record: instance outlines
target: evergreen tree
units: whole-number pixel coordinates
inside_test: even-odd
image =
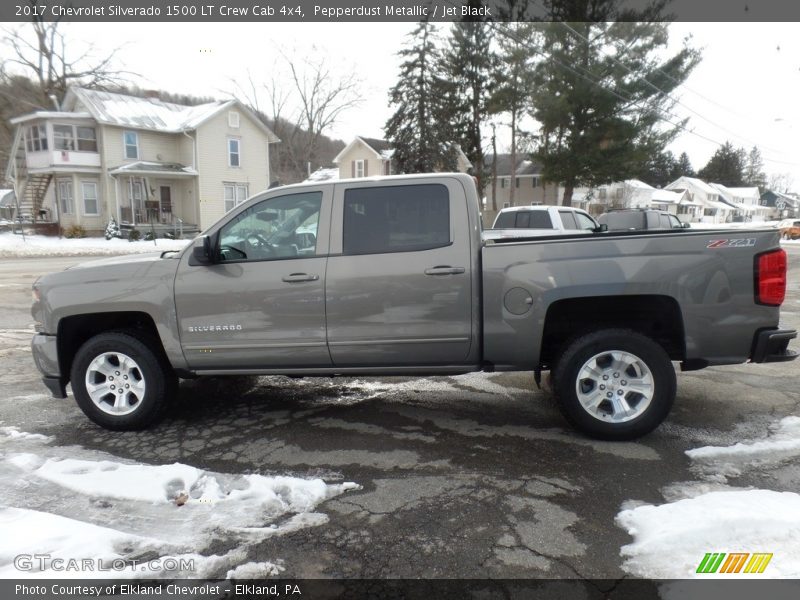
[[[385,126],[386,136],[394,148],[393,159],[400,173],[415,173],[456,170],[456,154],[453,148],[446,101],[448,88],[441,74],[441,55],[435,43],[436,29],[429,22],[421,22],[410,35],[413,45],[400,51],[399,55],[404,58],[397,83],[389,93],[390,103],[397,108]]]
[[[660,152],[655,154],[647,160],[639,177],[643,181],[653,186],[661,188],[674,180],[673,174],[676,168],[677,162],[671,151]]]
[[[481,127],[487,118],[488,91],[491,83],[490,78],[496,64],[496,59],[491,47],[492,31],[488,24],[480,22],[457,22],[452,25],[450,40],[444,53],[444,79],[448,83],[447,108],[453,128],[454,141],[460,144],[462,150],[473,165],[473,174],[479,179],[479,189],[482,189],[488,173],[484,158],[483,143]]]
[[[520,157],[519,146],[520,134],[519,121],[529,111],[532,82],[532,63],[530,45],[534,44],[537,31],[531,23],[504,23],[500,30],[498,63],[503,67],[495,72],[492,84],[493,91],[489,101],[490,110],[494,114],[508,114],[511,137],[510,160],[511,184],[509,188],[510,205],[514,206],[516,166]]]
[[[696,174],[691,164],[691,162],[686,152],[682,152],[677,160],[670,178],[672,181],[682,176],[691,177],[695,177]]]
[[[698,176],[707,182],[720,183],[726,186],[733,187],[744,186],[744,173],[746,154],[742,148],[737,149],[727,140],[723,146],[719,147],[706,165],[699,171]]]
[[[553,22],[540,24],[544,39],[538,52],[547,56],[536,64],[533,117],[541,124],[541,140],[535,156],[542,162],[545,179],[564,184],[563,204],[570,205],[574,187],[581,185],[594,186],[613,181],[624,180],[642,171],[649,158],[660,153],[675,136],[682,123],[671,126],[664,119],[672,119],[665,113],[676,103],[670,95],[687,77],[699,60],[698,52],[686,45],[676,53],[667,56],[668,26],[661,14],[664,2],[656,2],[638,13],[626,12],[624,20],[620,19],[619,0],[597,0],[579,3],[562,0],[548,0]]]
[[[758,146],[754,146],[750,151],[747,156],[744,169],[743,178],[745,185],[759,188],[760,194],[767,190],[767,177],[764,171],[764,162]]]
[[[121,238],[122,236],[120,228],[116,220],[112,217],[108,223],[104,234],[106,240],[110,240],[113,238]]]

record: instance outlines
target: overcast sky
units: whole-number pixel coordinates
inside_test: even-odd
[[[342,73],[354,68],[363,79],[364,103],[344,115],[329,134],[348,141],[356,134],[383,138],[383,126],[392,111],[387,102],[387,91],[395,83],[399,62],[396,53],[415,24],[401,23],[167,24],[67,24],[68,36],[94,42],[98,49],[106,52],[123,44],[118,54],[119,66],[142,75],[139,85],[176,92],[223,97],[226,91],[235,91],[236,81],[245,83],[249,71],[257,81],[269,79],[276,71],[277,47],[301,56],[313,50],[328,56]],[[676,115],[690,117],[688,128],[695,133],[682,133],[670,148],[677,154],[686,150],[696,170],[704,166],[720,142],[727,140],[747,148],[758,145],[765,159],[767,173],[791,173],[797,192],[800,188],[800,23],[678,23],[671,25],[673,43],[691,34],[692,44],[703,49],[703,60],[676,95],[682,103],[673,110]]]

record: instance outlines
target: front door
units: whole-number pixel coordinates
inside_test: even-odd
[[[172,210],[171,187],[167,185],[162,185],[160,188],[160,223],[172,223]]]
[[[335,366],[371,366],[382,367],[463,365],[468,361],[473,337],[472,276],[468,218],[463,201],[464,193],[452,179],[443,178],[441,183],[377,185],[369,184],[340,184],[336,186],[330,256],[327,271],[326,294],[329,348]]]
[[[234,209],[232,218],[213,235],[218,241],[219,261],[215,264],[190,266],[188,254],[184,257],[174,285],[181,341],[189,367],[195,369],[221,369],[301,367],[324,367],[332,365],[326,341],[324,293],[328,247],[326,236],[318,237],[317,232],[329,230],[330,192],[312,188],[301,193],[273,195],[259,202]]]

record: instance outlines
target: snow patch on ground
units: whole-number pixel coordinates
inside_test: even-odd
[[[634,541],[621,549],[624,570],[637,577],[658,578],[686,578],[698,576],[696,569],[707,552],[773,553],[773,557],[764,574],[702,574],[702,577],[800,577],[800,495],[793,492],[738,488],[727,485],[727,477],[741,475],[745,470],[778,464],[800,457],[800,417],[789,416],[772,426],[766,438],[724,446],[706,446],[685,452],[693,461],[693,468],[701,477],[701,481],[676,483],[661,490],[667,504],[655,505],[626,501],[616,519],[617,524],[633,536]]]
[[[768,436],[762,440],[735,443],[731,446],[707,446],[690,450],[686,452],[702,475],[709,479],[721,481],[730,476],[737,476],[746,468],[776,464],[800,457],[800,417],[790,415],[771,427]]]
[[[20,432],[17,427],[9,426],[0,427],[0,435],[13,439],[23,439],[44,441],[45,442],[50,441],[50,438],[41,434],[35,434],[24,432]]]
[[[768,577],[800,577],[800,495],[789,492],[777,492],[769,490],[746,490],[713,492],[659,506],[648,505],[621,511],[615,521],[634,537],[634,542],[622,548],[621,553],[625,560],[623,568],[632,575],[649,578],[684,578],[695,577],[697,567],[706,552],[772,552],[774,556],[768,567]],[[748,577],[743,572],[727,576]]]
[[[154,241],[141,241],[131,242],[116,238],[109,240],[102,238],[76,238],[70,239],[39,235],[29,235],[23,236],[10,233],[0,233],[0,258],[23,257],[72,256],[95,256],[135,254],[153,252],[162,252],[168,250],[182,250],[191,240],[176,240],[158,239]]]
[[[285,569],[282,560],[278,560],[277,563],[269,562],[251,562],[239,565],[234,569],[228,571],[225,579],[257,579],[265,577],[271,577],[280,575]]]
[[[15,427],[2,427],[0,438],[0,531],[0,577],[23,576],[86,576],[86,572],[68,573],[52,569],[18,572],[11,561],[18,554],[48,553],[60,558],[91,558],[128,565],[142,556],[159,560],[112,575],[136,577],[220,577],[247,559],[247,548],[265,539],[328,523],[327,515],[314,511],[322,501],[361,487],[353,483],[328,484],[324,480],[253,474],[230,474],[207,471],[186,464],[148,465],[118,459],[108,454],[76,447],[46,446],[47,437],[18,431]],[[178,572],[163,568],[166,558],[191,559],[192,565]],[[206,550],[214,541],[237,549],[222,555],[210,554]]]

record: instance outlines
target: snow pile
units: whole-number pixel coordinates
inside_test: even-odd
[[[622,548],[621,553],[626,559],[622,567],[632,575],[649,578],[684,578],[697,576],[696,569],[706,552],[763,552],[775,554],[766,571],[768,577],[800,577],[800,494],[763,490],[714,492],[660,506],[646,505],[621,511],[615,521],[634,537],[634,542]],[[744,573],[729,576],[746,577]]]
[[[116,460],[108,454],[75,447],[68,448],[44,446],[48,438],[2,427],[0,439],[0,532],[0,577],[29,576],[87,576],[79,568],[73,574],[45,566],[20,573],[12,563],[15,555],[45,553],[61,558],[92,558],[127,565],[141,556],[159,558],[154,564],[137,565],[135,569],[114,569],[113,576],[158,577],[218,577],[231,570],[237,577],[276,574],[284,568],[280,561],[236,569],[247,557],[247,548],[263,539],[326,523],[329,517],[314,510],[322,501],[361,487],[353,483],[328,484],[324,480],[253,474],[229,474],[206,471],[186,464],[152,465]],[[238,549],[222,556],[204,554],[209,545],[223,539]],[[166,569],[164,558],[191,559],[193,565],[182,570]]]
[[[690,450],[685,453],[695,462],[696,467],[707,479],[720,480],[728,476],[738,476],[744,468],[775,464],[800,457],[800,417],[791,416],[783,419],[776,425],[772,427],[770,433],[766,439],[755,441],[737,443],[731,446],[708,446]]]
[[[33,440],[48,441],[51,439],[41,434],[34,434],[26,432],[20,432],[17,427],[9,426],[0,427],[0,435],[13,439],[24,439]]]
[[[226,575],[226,579],[259,579],[261,578],[280,575],[286,569],[282,565],[283,561],[280,560],[276,563],[268,562],[251,562],[240,565],[233,569],[228,571]]]
[[[126,240],[115,238],[108,240],[101,238],[76,238],[72,239],[38,235],[26,235],[24,238],[20,235],[9,233],[0,233],[0,258],[24,257],[77,256],[89,255],[96,256],[135,254],[153,252],[162,252],[168,250],[182,250],[191,240],[176,240],[158,239],[154,241],[144,241],[130,242]]]
[[[624,558],[623,569],[634,576],[652,578],[724,577],[800,577],[800,495],[792,492],[737,488],[726,485],[727,477],[741,474],[747,469],[779,464],[800,456],[800,417],[790,416],[775,424],[765,439],[738,443],[728,446],[709,446],[686,451],[703,480],[668,486],[663,492],[666,499],[675,501],[658,506],[626,502],[616,518],[616,523],[634,537],[634,541],[620,550]],[[710,552],[773,553],[773,557],[765,574],[697,574],[696,569],[705,555]]]

